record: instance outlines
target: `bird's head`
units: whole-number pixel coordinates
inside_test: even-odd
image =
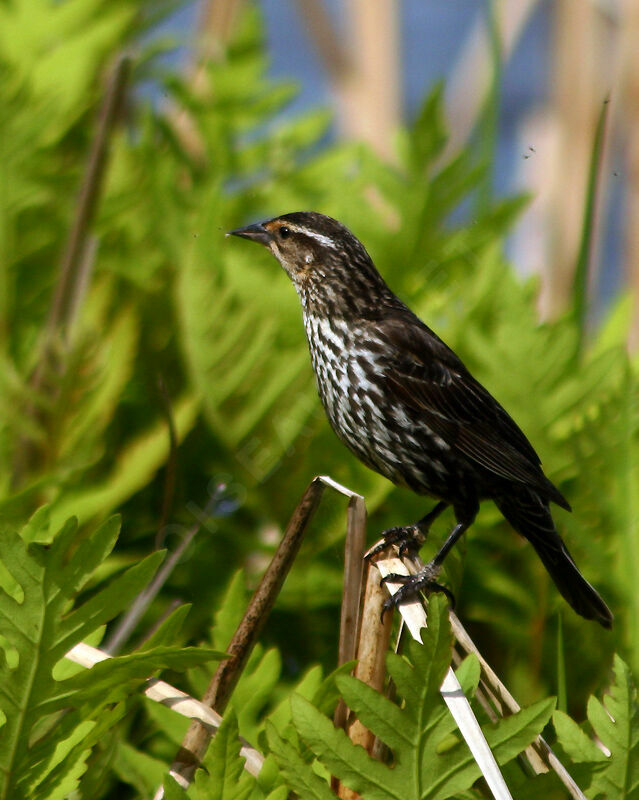
[[[295,285],[299,293],[303,295],[313,287],[323,286],[328,290],[337,283],[361,286],[362,282],[384,285],[363,245],[347,228],[335,219],[316,212],[294,212],[229,232],[229,234],[252,240],[266,246],[280,263]]]

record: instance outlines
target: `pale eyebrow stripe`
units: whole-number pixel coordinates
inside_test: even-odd
[[[288,223],[285,224],[292,230],[315,240],[325,246],[336,249],[336,244],[331,238],[320,233],[315,232],[303,227]]]

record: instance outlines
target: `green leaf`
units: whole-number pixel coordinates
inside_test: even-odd
[[[195,796],[201,800],[246,800],[255,786],[255,780],[243,770],[243,760],[240,755],[239,729],[234,712],[226,713],[224,719],[210,745],[203,763],[204,769],[197,770],[195,777]]]
[[[246,594],[244,570],[238,570],[233,575],[226,589],[224,597],[215,613],[212,640],[212,645],[220,650],[226,650],[230,643],[231,639],[243,617],[246,605]]]
[[[120,779],[134,788],[142,798],[152,798],[157,788],[162,782],[166,772],[166,764],[158,759],[152,757],[124,741],[119,741],[115,758],[113,762],[113,769]]]
[[[394,763],[391,768],[370,758],[362,748],[355,745],[308,701],[295,695],[291,700],[293,723],[299,736],[324,766],[350,788],[367,799],[398,798],[405,800],[439,800],[464,793],[480,776],[480,769],[466,745],[457,732],[455,723],[440,694],[440,686],[450,663],[452,640],[446,602],[435,595],[429,600],[428,627],[422,631],[423,645],[411,641],[408,651],[410,661],[393,654],[388,656],[388,668],[399,694],[406,701],[399,706],[355,679],[347,676],[338,677],[337,682],[345,701],[360,721],[392,750]],[[523,750],[545,726],[555,706],[554,698],[540,702],[492,725],[482,728],[498,763],[506,763]],[[470,659],[460,669],[465,685],[474,691],[479,677],[477,659]]]
[[[555,698],[546,698],[525,708],[513,715],[502,719],[495,725],[487,725],[482,728],[489,744],[499,763],[504,764],[511,760],[524,750],[542,731],[552,716],[556,703]]]
[[[444,82],[438,82],[426,97],[415,121],[410,135],[411,155],[414,160],[415,168],[423,170],[433,162],[441,153],[448,139],[446,125],[444,119]]]
[[[608,99],[601,107],[594,137],[591,155],[580,243],[573,283],[573,291],[574,311],[579,330],[578,353],[581,351],[586,333],[587,312],[588,308],[587,295],[592,244],[594,229],[596,204],[599,188],[599,177],[603,156],[604,136],[608,111]]]
[[[299,753],[298,749],[281,737],[273,725],[268,722],[267,733],[269,748],[275,757],[286,782],[299,796],[309,800],[334,800],[334,795],[324,780],[314,772],[310,765],[305,762]]]
[[[0,589],[0,633],[9,648],[17,654],[18,664],[12,665],[6,657],[0,663],[0,708],[6,719],[0,730],[0,797],[22,798],[26,796],[26,787],[46,780],[55,773],[60,781],[79,774],[74,765],[84,758],[91,745],[89,735],[78,741],[73,740],[73,727],[79,723],[77,716],[67,714],[62,725],[47,724],[47,715],[62,708],[79,708],[87,696],[95,696],[97,690],[87,691],[87,672],[62,681],[53,680],[52,669],[69,649],[128,606],[152,576],[162,556],[155,554],[129,569],[86,601],[78,604],[75,596],[114,545],[118,526],[117,520],[108,521],[74,549],[77,526],[72,520],[51,537],[47,514],[39,512],[22,533],[9,529],[4,531],[1,559],[6,572],[20,589],[20,602],[4,588]],[[104,695],[117,688],[123,672],[116,667],[109,680],[110,662],[102,662],[95,674],[102,675],[100,687]],[[150,660],[143,664],[147,673],[154,668]],[[175,659],[166,652],[162,655],[167,662]],[[65,750],[62,746],[61,739],[69,739]],[[49,763],[48,772],[43,773],[43,766]],[[49,779],[48,784],[53,791],[55,784]],[[174,662],[182,663],[178,653]],[[138,667],[143,662],[133,657]],[[42,546],[39,541],[52,541]]]
[[[370,758],[364,749],[353,744],[343,731],[334,728],[331,721],[306,700],[297,696],[292,696],[291,702],[293,722],[301,737],[330,772],[338,776],[348,787],[372,800],[384,800],[405,796],[406,784],[384,765]]]
[[[169,449],[166,421],[159,422],[123,447],[110,474],[96,485],[89,486],[69,493],[55,503],[52,512],[54,527],[73,512],[82,523],[97,515],[102,515],[112,510],[148,483],[157,470],[166,460]],[[178,440],[182,440],[195,424],[199,403],[191,396],[185,396],[177,403],[174,410],[175,423]]]
[[[180,786],[172,776],[166,774],[163,785],[166,800],[188,800],[189,796],[185,790]]]
[[[155,672],[162,669],[184,671],[195,666],[227,658],[226,654],[211,649],[199,647],[157,647],[117,657],[99,662],[90,668],[63,682],[68,693],[73,693],[74,702],[96,702],[111,703],[116,702],[134,693],[136,688]],[[44,710],[51,711],[64,704],[67,699],[62,695],[51,708],[44,704]]]
[[[574,762],[608,762],[607,758],[604,754],[575,721],[564,712],[558,709],[554,713],[552,718],[557,737],[563,749]]]
[[[588,705],[588,718],[596,734],[611,753],[607,768],[596,775],[593,781],[593,792],[598,791],[611,798],[622,797],[628,800],[639,798],[639,708],[637,704],[636,689],[629,668],[617,654],[614,660],[614,670],[615,680],[603,703],[591,696]]]
[[[139,649],[141,651],[146,651],[158,647],[171,644],[175,645],[178,636],[191,609],[191,604],[185,603],[176,608],[156,629],[150,637],[143,642]]]

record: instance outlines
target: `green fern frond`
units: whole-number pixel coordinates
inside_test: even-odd
[[[114,705],[134,692],[137,686],[156,670],[166,667],[181,669],[222,656],[217,651],[189,648],[159,647],[98,663],[94,668],[57,681],[53,676],[54,668],[71,648],[85,639],[128,606],[149,581],[163,557],[157,552],[127,570],[79,605],[76,598],[93,573],[109,555],[118,537],[119,521],[114,517],[76,545],[77,522],[70,519],[59,532],[51,532],[48,511],[40,510],[20,532],[7,528],[3,533],[0,581],[0,632],[4,657],[0,660],[0,710],[4,718],[0,733],[0,798],[18,799],[37,796],[42,786],[66,780],[108,726],[114,724],[122,712],[98,713],[108,705]],[[76,728],[89,720],[80,737]]]

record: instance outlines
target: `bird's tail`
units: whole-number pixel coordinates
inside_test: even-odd
[[[533,546],[563,597],[577,613],[587,619],[594,619],[606,628],[611,628],[613,616],[606,604],[594,588],[581,574],[555,527],[547,502],[531,490],[526,489],[507,497],[503,497],[495,500],[497,506],[516,531],[526,538]]]

